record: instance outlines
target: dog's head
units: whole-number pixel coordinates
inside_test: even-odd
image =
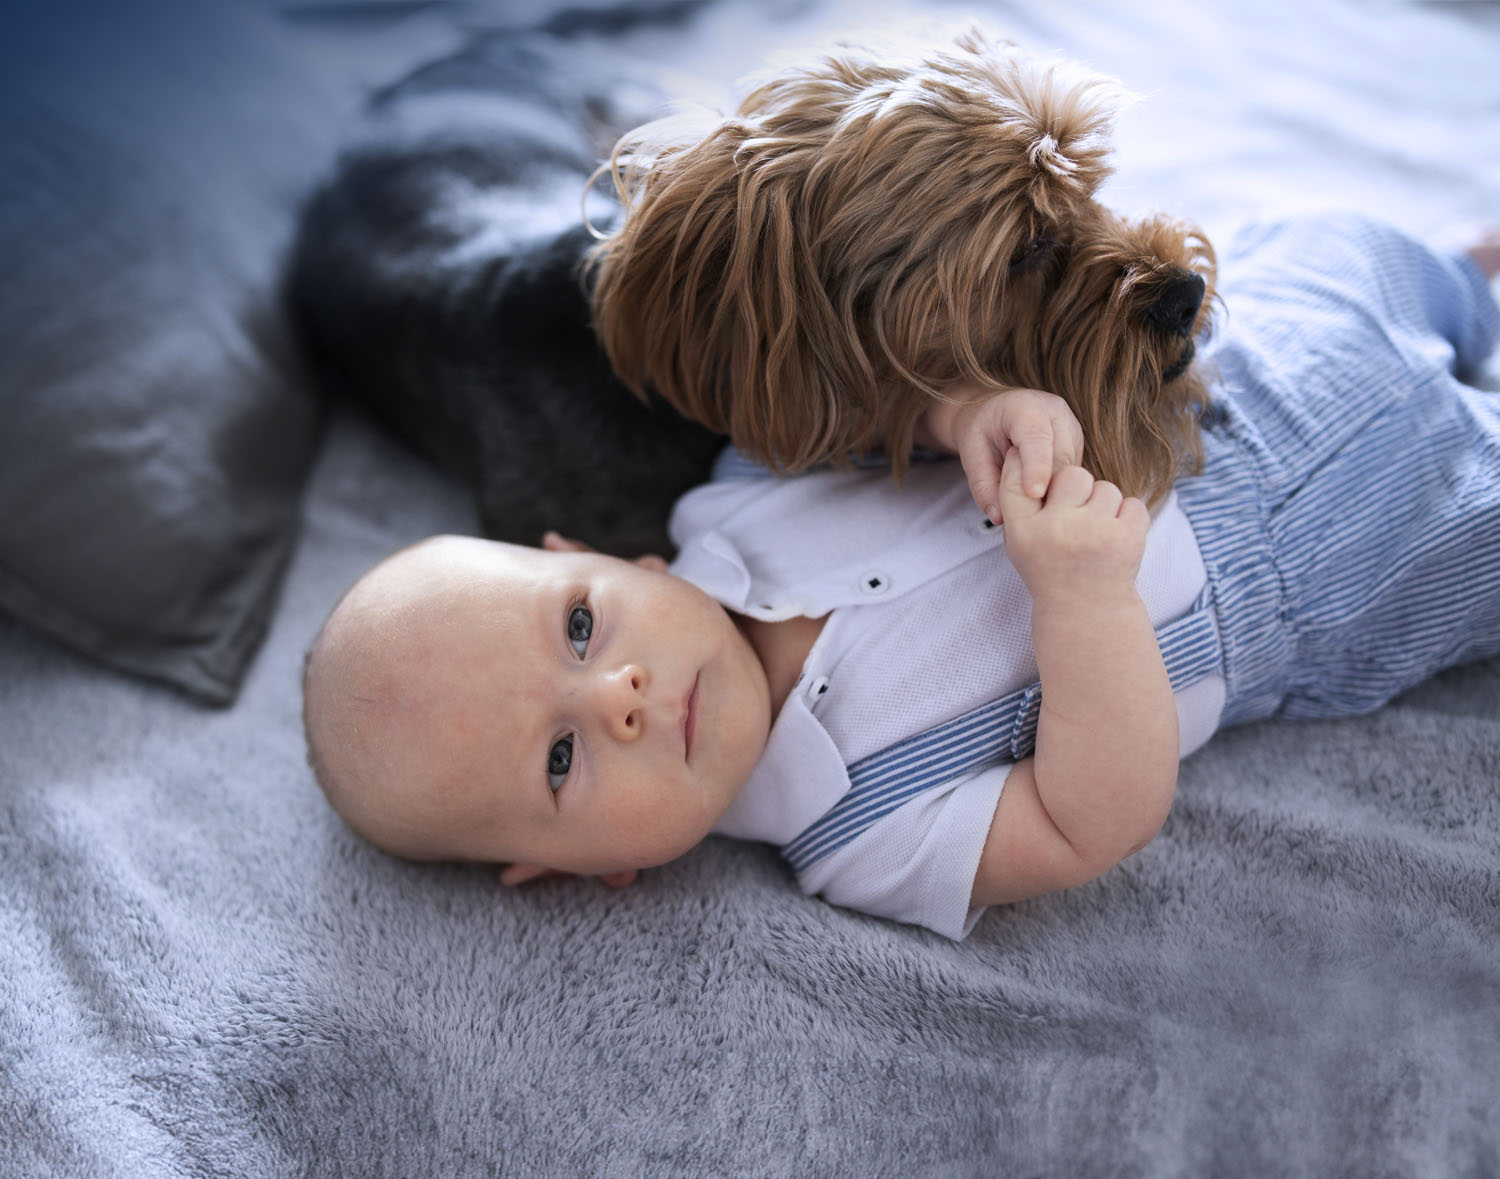
[[[1214,302],[1215,257],[1210,243],[1194,226],[1161,215],[1128,220],[1096,205],[1081,211],[1057,234],[1034,243],[995,304],[981,309],[966,328],[976,341],[977,365],[962,365],[962,377],[1047,390],[1065,398],[1082,424],[1085,443],[1084,463],[1092,472],[1153,503],[1162,499],[1177,476],[1202,464],[1198,420],[1207,396],[1195,358],[1199,340],[1209,330]],[[1004,330],[983,332],[997,322]]]
[[[1110,81],[969,32],[948,49],[910,58],[845,45],[811,63],[779,69],[749,93],[734,116],[704,124],[672,118],[648,125],[620,141],[610,167],[627,212],[621,228],[593,251],[595,325],[618,373],[637,392],[653,387],[682,413],[724,434],[762,461],[790,470],[887,443],[900,468],[916,419],[933,395],[960,378],[992,387],[1036,386],[1066,397],[1083,423],[1091,469],[1139,495],[1161,492],[1194,448],[1192,338],[1204,325],[1205,281],[1212,281],[1212,254],[1199,234],[1161,219],[1130,225],[1097,205],[1094,194],[1108,173],[1109,133],[1122,94]]]

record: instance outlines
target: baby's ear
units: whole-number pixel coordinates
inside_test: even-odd
[[[654,554],[644,554],[634,559],[634,563],[649,570],[665,573],[669,571],[668,562],[661,556]]]

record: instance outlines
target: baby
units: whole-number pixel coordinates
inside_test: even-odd
[[[307,662],[306,715],[312,763],[333,807],[361,834],[399,856],[508,862],[501,880],[513,885],[550,871],[595,875],[616,886],[691,849],[721,821],[761,760],[771,730],[827,617],[770,620],[728,609],[655,556],[625,562],[548,533],[541,550],[462,536],[431,537],[384,560],[356,583],[332,612]],[[1081,562],[1114,587],[1146,644],[1155,644],[1131,584],[1149,521],[1145,506],[1070,466],[1051,476],[1051,442],[1036,441],[1043,486],[1052,488],[1045,507],[1022,490],[1020,449],[1011,448],[999,497],[1010,519],[1011,556],[1050,601],[1053,580],[1074,577]],[[1088,621],[1057,611],[1059,653],[1080,647],[1110,619],[1095,608],[1109,595],[1092,592]],[[1056,407],[1030,390],[1005,393],[1029,438],[1046,432]],[[1049,690],[1064,701],[1070,672],[1079,667],[1097,692],[1098,664],[1091,658],[1061,663]],[[961,469],[946,463],[923,470],[917,482],[968,492]],[[1158,660],[1144,660],[1145,675],[1122,659],[1124,673],[1164,692]],[[903,498],[879,471],[852,475],[873,493]],[[1169,720],[1175,765],[1175,721],[1168,699],[1157,720]],[[1038,559],[1028,563],[1022,538],[1035,538]],[[1170,783],[1151,809],[1164,817]],[[995,881],[1018,871],[1010,861]]]
[[[359,832],[397,855],[501,862],[509,885],[550,872],[594,875],[621,886],[715,832],[779,844],[804,889],[838,903],[963,937],[986,906],[1092,880],[1151,839],[1169,812],[1180,760],[1219,728],[1274,715],[1324,718],[1368,711],[1444,667],[1500,652],[1500,399],[1460,383],[1453,370],[1482,363],[1500,334],[1500,317],[1487,283],[1500,269],[1500,237],[1492,234],[1456,257],[1441,256],[1390,228],[1346,216],[1263,227],[1244,233],[1226,270],[1233,329],[1213,339],[1202,474],[1183,477],[1154,512],[1073,463],[1068,443],[1032,451],[1047,473],[1044,498],[1029,495],[1017,447],[1006,444],[997,497],[1003,531],[977,510],[961,467],[949,460],[915,464],[899,489],[882,470],[829,470],[777,479],[730,451],[710,483],[680,500],[671,525],[679,557],[622,562],[549,535],[540,551],[450,536],[402,550],[363,577],[335,608],[308,661],[305,715],[314,768],[334,807]],[[1020,434],[1053,409],[1024,390],[994,395]]]

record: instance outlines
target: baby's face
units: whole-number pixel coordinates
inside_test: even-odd
[[[405,769],[390,799],[404,811],[426,815],[437,854],[467,859],[519,863],[590,875],[656,866],[681,855],[707,835],[748,778],[765,746],[770,724],[769,688],[758,656],[725,610],[696,587],[655,567],[591,553],[551,552],[458,536],[429,541],[392,558],[351,595],[373,623],[374,658],[387,660],[397,706],[370,724],[391,755],[386,764]]]

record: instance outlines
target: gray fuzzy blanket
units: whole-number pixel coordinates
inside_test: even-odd
[[[1222,734],[1184,764],[1175,808],[1160,838],[1093,886],[988,914],[962,944],[804,899],[771,849],[714,839],[623,892],[573,880],[503,890],[491,869],[400,864],[357,842],[327,811],[304,764],[297,685],[303,651],[338,593],[391,548],[434,531],[474,528],[465,497],[357,417],[334,420],[307,498],[303,533],[270,636],[235,707],[218,712],[94,667],[0,617],[0,1173],[8,1177],[638,1175],[1450,1176],[1500,1174],[1500,661],[1453,670],[1364,719],[1315,723],[1269,722]],[[987,13],[1022,39],[1063,46],[1152,94],[1122,134],[1117,202],[1196,213],[1215,235],[1237,217],[1321,203],[1351,204],[1422,230],[1500,211],[1500,30],[1477,6],[1230,5],[1220,14],[1182,1],[1142,18],[1084,4]],[[753,11],[727,5],[660,51],[712,81],[714,59],[692,51],[752,41]]]

